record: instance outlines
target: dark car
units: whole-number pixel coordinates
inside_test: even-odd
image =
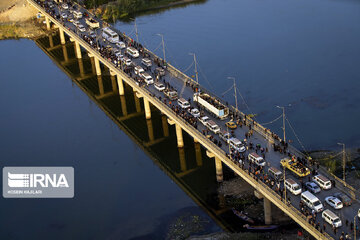
[[[345,206],[349,206],[352,205],[352,199],[348,196],[345,194],[341,192],[339,192],[334,194],[333,195],[333,196],[339,199]]]

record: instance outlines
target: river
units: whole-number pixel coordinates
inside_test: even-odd
[[[1,140],[0,149],[2,166],[75,166],[75,199],[1,199],[0,239],[23,239],[29,237],[36,239],[158,239],[167,237],[169,224],[190,213],[198,215],[207,223],[202,233],[221,231],[222,224],[229,228],[226,219],[213,220],[206,209],[219,205],[213,202],[213,190],[216,186],[214,163],[209,163],[203,151],[200,165],[192,147],[185,147],[185,154],[177,151],[174,129],[170,128],[170,136],[158,146],[144,148],[122,130],[98,107],[103,105],[110,109],[116,109],[119,99],[110,102],[95,103],[87,97],[96,92],[85,93],[31,40],[9,40],[0,42],[0,57],[2,73],[0,95],[0,132]],[[199,82],[220,96],[232,86],[228,76],[236,77],[238,87],[249,108],[249,110],[239,95],[239,106],[241,110],[258,114],[257,121],[267,123],[278,117],[282,112],[274,106],[292,104],[286,110],[287,116],[306,149],[331,149],[340,141],[352,147],[359,147],[360,131],[356,126],[360,114],[359,103],[360,53],[359,3],[355,1],[279,1],[267,2],[259,1],[211,0],[203,4],[174,9],[156,14],[137,17],[139,40],[162,57],[159,33],[164,34],[167,60],[184,71],[193,62],[189,52],[196,53],[200,69]],[[140,141],[145,143],[147,122],[141,116],[125,124]],[[176,183],[176,179],[170,176],[178,173],[185,155],[189,170],[201,165],[200,171]],[[135,38],[133,23],[118,22],[115,26]],[[160,114],[154,118],[154,130],[157,137],[162,136]],[[267,126],[281,135],[281,119]],[[224,97],[231,103],[235,103],[230,91]],[[288,139],[296,140],[287,124]],[[128,104],[129,109],[135,109],[135,103]],[[185,145],[193,144],[185,136]],[[205,200],[205,203],[195,203],[196,199]],[[89,79],[89,87],[97,79]],[[190,75],[194,74],[192,68],[186,72]]]

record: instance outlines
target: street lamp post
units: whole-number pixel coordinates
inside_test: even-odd
[[[189,55],[193,55],[194,57],[195,71],[196,78],[196,82],[199,83],[198,78],[197,63],[196,57],[195,53],[189,53]]]
[[[346,167],[346,159],[345,144],[343,143],[338,143],[338,145],[342,145],[343,147],[343,180],[345,183],[346,179],[345,175]]]
[[[164,38],[162,34],[158,33],[159,34],[155,34],[161,37],[162,39],[163,53],[163,58],[164,62],[166,62],[165,47],[164,42]]]
[[[286,143],[286,139],[285,124],[285,107],[288,107],[292,105],[290,104],[286,106],[275,106],[278,108],[282,109],[283,113],[282,115],[283,119],[283,137],[284,143]]]
[[[237,98],[236,85],[236,81],[235,77],[228,77],[228,79],[233,80],[233,84],[234,92],[235,99],[236,111],[238,111],[238,103]]]

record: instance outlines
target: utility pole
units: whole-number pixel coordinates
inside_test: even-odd
[[[195,70],[196,82],[199,83],[198,78],[197,63],[196,57],[195,53],[189,53],[189,54],[194,56]]]
[[[345,183],[346,179],[346,175],[345,177],[346,171],[346,159],[345,144],[343,143],[338,143],[338,145],[342,145],[343,147],[343,151],[342,149],[343,155],[343,160],[342,158],[343,162],[343,180]]]
[[[137,40],[137,43],[139,43],[138,34],[137,24],[136,23],[136,19],[134,19],[135,28],[135,32]]]
[[[281,106],[283,107],[279,106],[275,106],[278,108],[282,109],[283,113],[282,115],[283,119],[283,128],[282,126],[283,130],[283,140],[285,144],[286,142],[286,138],[285,123],[285,107],[291,106],[291,104],[287,105],[289,106]]]
[[[162,34],[159,33],[156,35],[161,36],[162,40],[163,52],[163,58],[164,62],[166,62],[165,47],[164,42],[164,38]]]
[[[228,79],[233,80],[234,95],[235,97],[236,110],[238,111],[238,103],[237,98],[236,85],[236,81],[235,77],[228,77]]]
[[[283,170],[284,168],[283,181],[284,189],[284,193],[285,205],[287,202],[287,194],[285,182],[286,178],[286,169],[284,166]]]

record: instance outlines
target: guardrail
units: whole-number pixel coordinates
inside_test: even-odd
[[[123,80],[139,93],[171,119],[177,124],[181,126],[183,130],[196,139],[207,149],[210,149],[210,151],[230,168],[256,189],[261,191],[263,195],[296,221],[305,229],[315,237],[319,239],[332,239],[332,237],[326,233],[320,233],[317,229],[307,222],[304,216],[294,207],[292,205],[288,206],[280,200],[279,196],[271,189],[267,185],[260,181],[257,181],[248,173],[235,164],[232,160],[227,157],[225,151],[221,149],[192,126],[183,119],[179,117],[164,103],[157,98],[148,90],[137,85],[135,81],[125,73],[117,68],[116,68],[114,64],[103,57],[86,42],[75,33],[62,25],[63,24],[54,18],[40,7],[37,4],[34,0],[27,0],[36,8],[40,11],[53,22],[57,22],[60,28],[70,36],[81,44],[81,46],[98,58],[104,65],[124,78]]]

